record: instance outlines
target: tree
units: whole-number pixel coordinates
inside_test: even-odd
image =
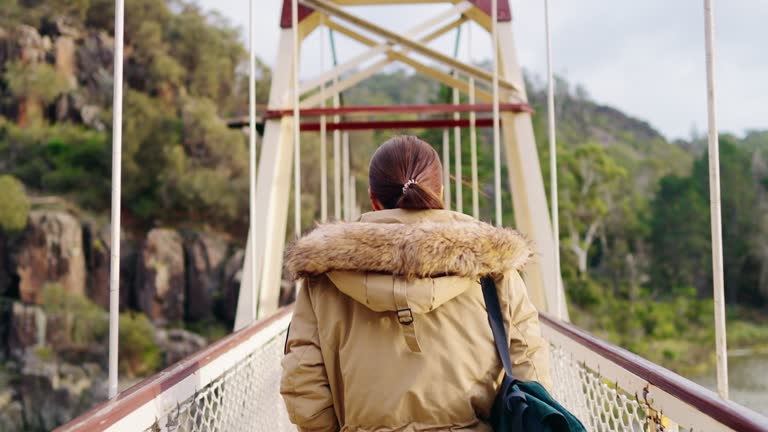
[[[560,168],[560,179],[559,188],[561,192],[559,207],[568,235],[568,246],[577,258],[577,270],[582,277],[588,274],[588,254],[599,233],[611,208],[615,205],[615,193],[619,180],[626,176],[626,172],[598,145],[590,143],[565,151],[559,156]]]
[[[6,70],[3,77],[11,94],[18,102],[18,123],[26,126],[29,122],[43,120],[42,108],[68,89],[66,78],[52,66],[45,63],[30,64],[17,61],[6,64]]]

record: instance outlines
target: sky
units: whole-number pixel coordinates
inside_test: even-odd
[[[694,130],[705,135],[707,127],[703,0],[646,0],[642,1],[566,0],[550,0],[550,9],[554,71],[572,83],[582,85],[595,101],[616,107],[633,116],[647,121],[669,139],[689,138]],[[720,131],[741,134],[750,129],[768,129],[768,0],[715,1],[715,68],[718,124]],[[515,41],[522,67],[543,79],[546,75],[546,54],[543,0],[511,0]],[[353,13],[396,31],[405,31],[450,6],[429,4],[413,6],[362,6],[347,9]],[[281,0],[253,0],[256,7],[256,54],[268,64],[273,66],[277,53]],[[309,79],[331,65],[327,34],[316,31],[303,42],[300,79]],[[473,25],[462,31],[459,58],[478,62],[491,58],[490,37],[479,27]],[[242,30],[243,40],[248,42],[248,0],[196,0],[204,9],[217,11]],[[339,35],[336,40],[340,63],[364,51],[364,47]],[[433,42],[432,47],[446,53],[452,53],[456,35],[452,33]]]

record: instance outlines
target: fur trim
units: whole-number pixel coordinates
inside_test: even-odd
[[[286,260],[287,270],[295,277],[315,276],[333,271],[349,271],[374,272],[394,274],[409,279],[450,275],[478,278],[487,275],[501,275],[509,271],[522,269],[532,254],[531,243],[519,233],[510,229],[497,228],[485,223],[472,221],[397,223],[373,223],[367,222],[323,224],[293,244],[288,250]]]

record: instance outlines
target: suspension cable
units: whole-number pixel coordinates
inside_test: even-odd
[[[443,158],[443,198],[446,211],[451,209],[451,197],[450,170],[450,142],[448,129],[444,129],[443,132],[442,148]]]
[[[111,238],[109,322],[108,389],[108,398],[113,398],[117,395],[118,385],[118,348],[119,326],[119,292],[120,270],[121,192],[122,117],[123,97],[123,59],[124,37],[124,0],[116,0],[115,7],[115,19],[113,97],[112,167],[111,222]]]
[[[478,179],[477,156],[476,112],[471,110],[469,114],[470,130],[471,173],[472,187],[472,212],[474,218],[479,219],[479,190]],[[470,64],[474,64],[473,60],[472,41],[472,26],[470,22],[467,25],[467,40],[468,60]],[[475,86],[474,77],[469,76],[469,104],[475,105]]]
[[[337,221],[342,220],[342,201],[341,178],[341,162],[340,158],[341,136],[341,131],[336,128],[333,132],[333,150],[334,172],[334,216]],[[338,64],[333,33],[333,29],[329,29],[329,37],[334,68]],[[339,108],[341,100],[339,92],[333,92],[333,108]],[[333,123],[340,123],[340,115],[333,115]],[[339,78],[337,74],[334,79],[334,84],[339,82]]]
[[[255,11],[254,0],[249,0],[249,166],[249,233],[251,246],[248,264],[250,268],[251,282],[251,318],[252,322],[257,319],[260,302],[259,284],[256,280],[256,271],[257,263],[255,250],[256,190],[256,113],[255,80],[256,71],[255,34]]]
[[[453,129],[454,135],[454,139],[455,151],[454,155],[456,195],[456,204],[455,208],[457,212],[463,212],[462,168],[461,147],[461,128],[457,126]],[[454,51],[454,58],[458,58],[461,38],[461,25],[457,29]],[[452,90],[453,105],[460,105],[460,95],[458,87],[454,87]],[[454,112],[453,116],[454,120],[460,120],[460,112]],[[454,70],[454,76],[458,79],[458,72]]]
[[[344,221],[351,221],[351,199],[349,191],[350,165],[349,132],[344,132],[342,136],[343,172],[344,202]]]
[[[328,196],[327,173],[327,144],[326,115],[320,117],[320,165],[321,207],[321,221],[326,222],[328,218]],[[320,55],[321,71],[325,72],[325,44],[322,30],[319,38],[320,48]],[[321,105],[322,109],[326,107],[325,87],[327,83],[323,82],[320,85]],[[325,16],[321,14],[320,21],[321,29],[325,24]]]
[[[554,100],[554,86],[552,62],[551,34],[549,8],[549,0],[544,0],[545,16],[546,47],[547,61],[547,77],[548,81],[547,96],[548,123],[550,162],[550,203],[552,222],[554,249],[554,271],[556,278],[556,283],[557,287],[556,292],[557,299],[556,314],[559,319],[563,320],[563,293],[560,286],[561,280],[559,236],[558,182],[557,171],[556,138],[556,124]]]
[[[478,179],[477,156],[476,111],[470,111],[469,115],[470,129],[471,172],[472,190],[472,213],[474,218],[479,219],[479,192]],[[475,85],[473,77],[469,77],[469,104],[475,104]]]
[[[704,0],[705,32],[705,56],[707,80],[708,136],[710,203],[713,277],[717,372],[717,387],[719,396],[724,399],[729,399],[728,378],[728,362],[727,353],[723,266],[720,178],[718,131],[715,104],[714,48],[713,43],[714,36],[712,0]]]
[[[292,71],[293,87],[293,112],[294,128],[293,132],[294,156],[294,219],[295,237],[299,238],[301,234],[301,190],[300,181],[301,177],[300,168],[300,121],[299,98],[299,71],[300,67],[299,48],[298,7],[298,0],[292,0],[291,10],[293,45],[293,67]]]
[[[494,162],[495,213],[497,226],[502,226],[502,200],[501,181],[500,148],[499,100],[498,47],[497,25],[498,5],[498,0],[492,0],[492,11],[491,18],[493,57],[493,78],[492,82],[493,102],[493,140]]]

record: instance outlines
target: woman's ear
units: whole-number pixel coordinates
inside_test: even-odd
[[[368,189],[369,195],[373,210],[376,211],[384,210],[384,206],[382,204],[374,195],[369,187]]]

